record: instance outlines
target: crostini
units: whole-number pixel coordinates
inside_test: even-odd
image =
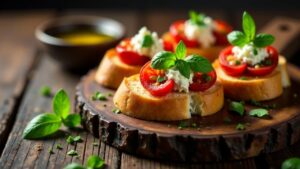
[[[158,38],[157,32],[150,32],[146,27],[142,27],[139,31],[135,36],[131,38],[125,39],[118,44],[116,48],[108,50],[101,62],[96,73],[95,80],[100,84],[106,87],[115,89],[118,88],[124,77],[127,77],[139,73],[141,67],[153,57],[155,53],[159,52],[163,50],[163,45],[162,40]]]
[[[179,20],[174,22],[170,27],[168,32],[164,34],[162,38],[164,41],[165,50],[172,51],[179,41],[183,41],[187,47],[187,54],[197,54],[203,56],[207,58],[211,61],[214,61],[218,56],[220,51],[224,48],[229,44],[226,37],[228,33],[232,31],[232,27],[227,23],[221,20],[215,20],[203,14],[192,11],[190,13],[190,18],[187,20]]]
[[[144,65],[139,74],[125,78],[115,93],[113,100],[115,105],[123,114],[137,118],[146,120],[165,121],[170,121],[187,119],[191,118],[192,114],[203,116],[211,115],[222,109],[224,102],[224,97],[222,84],[216,81],[217,78],[216,73],[209,61],[204,57],[197,55],[190,55],[186,58],[186,48],[183,42],[180,42],[176,48],[176,52],[174,53],[165,51],[157,53],[152,59],[152,60]]]
[[[283,91],[283,86],[289,86],[289,80],[286,71],[286,62],[284,58],[281,58],[280,68],[278,67],[279,55],[276,49],[270,45],[274,42],[275,38],[271,35],[267,34],[256,34],[255,23],[252,17],[246,12],[243,13],[243,32],[239,31],[234,31],[229,34],[228,37],[229,42],[233,45],[226,48],[219,54],[219,59],[215,61],[213,65],[218,75],[218,79],[223,83],[225,96],[238,100],[252,100],[263,101],[273,99],[281,95]],[[283,73],[285,77],[281,78]]]

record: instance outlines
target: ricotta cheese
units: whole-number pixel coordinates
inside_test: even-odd
[[[237,59],[242,61],[251,65],[255,65],[259,63],[269,56],[269,55],[266,49],[264,48],[257,48],[255,47],[251,44],[247,44],[242,47],[234,46],[232,50],[233,54]],[[256,49],[256,53],[255,51]]]
[[[130,42],[133,47],[133,50],[141,55],[147,56],[151,58],[157,53],[161,51],[163,51],[163,44],[162,40],[158,38],[158,36],[156,32],[152,32],[152,34],[146,27],[142,27],[139,31],[131,40],[131,42]],[[146,35],[150,35],[152,37],[153,43],[150,47],[143,47],[142,45],[144,38]]]
[[[166,71],[166,75],[168,78],[169,79],[173,79],[175,83],[175,90],[181,92],[189,92],[189,86],[193,81],[193,73],[190,74],[190,78],[189,79],[184,76],[177,70],[173,69],[170,69]]]
[[[196,40],[205,48],[212,46],[215,42],[216,39],[215,38],[213,34],[214,25],[212,20],[210,17],[206,17],[204,20],[205,25],[197,25],[193,23],[189,20],[186,21],[184,25],[184,33],[186,37],[190,40]]]

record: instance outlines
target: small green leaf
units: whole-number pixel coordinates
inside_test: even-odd
[[[269,115],[268,110],[260,108],[258,109],[254,109],[249,112],[250,117],[251,116],[260,117],[268,116]]]
[[[166,77],[164,76],[158,76],[157,78],[157,82],[160,83],[164,82],[166,79]]]
[[[282,163],[281,169],[300,169],[300,158],[296,157],[291,157],[293,158],[290,158],[286,160]]]
[[[230,111],[235,112],[242,116],[244,115],[244,110],[245,112],[244,106],[241,102],[237,102],[233,101],[230,103],[229,109]]]
[[[120,114],[121,112],[121,110],[117,108],[115,108],[111,111],[116,114]]]
[[[76,142],[81,142],[82,140],[80,136],[74,136],[76,137],[72,136],[68,136],[68,138],[66,140],[68,144],[74,144]]]
[[[61,144],[56,144],[56,149],[62,150],[63,148]]]
[[[148,48],[152,46],[154,42],[152,36],[150,35],[145,35],[142,42],[142,47]]]
[[[70,109],[71,105],[69,97],[66,92],[62,89],[60,89],[56,94],[53,99],[53,107],[54,113],[58,116],[63,118],[64,119],[68,116]]]
[[[63,120],[64,125],[68,127],[73,128],[79,125],[80,125],[81,121],[81,118],[79,114],[70,114],[64,119]]]
[[[200,13],[198,13],[194,11],[190,11],[189,14],[190,18],[190,22],[192,22],[194,24],[201,26],[205,25],[204,21],[205,17],[205,15]]]
[[[78,152],[77,151],[72,149],[73,150],[68,151],[67,154],[67,155],[72,156],[78,156]]]
[[[275,40],[274,36],[273,36],[269,34],[260,34],[256,35],[256,36],[253,42],[256,47],[265,47],[271,45],[274,41]]]
[[[157,69],[161,69],[165,70],[170,68],[174,66],[175,64],[176,57],[175,54],[171,53],[172,52],[163,51],[158,53],[152,58],[151,66],[152,68]]]
[[[63,168],[66,169],[84,169],[86,168],[81,165],[77,163],[72,163],[70,164],[69,164],[65,167]]]
[[[181,59],[185,58],[186,54],[186,47],[184,43],[182,42],[184,41],[180,41],[176,47],[175,53],[177,58],[177,59]]]
[[[49,155],[50,154],[54,154],[54,152],[51,146],[48,150]]]
[[[244,33],[239,31],[233,31],[227,35],[227,38],[230,43],[235,46],[241,46],[241,47],[248,43],[248,40]]]
[[[212,71],[213,69],[212,65],[211,64],[208,59],[205,58],[201,56],[197,55],[189,55],[185,60],[188,62],[192,70],[195,72],[207,73]]]
[[[98,156],[94,155],[90,156],[89,155],[86,166],[90,169],[99,169],[103,167],[105,163],[103,159]]]
[[[81,136],[75,136],[74,139],[75,142],[82,142]]]
[[[102,101],[106,101],[107,99],[107,97],[98,91],[96,92],[95,93],[92,97],[93,102],[94,101],[98,100]]]
[[[32,119],[27,125],[25,129],[24,128],[23,137],[25,139],[36,139],[45,137],[50,135],[56,132],[60,128],[61,124],[61,118],[51,113],[44,113],[46,114],[41,114]]]
[[[236,126],[236,129],[239,130],[245,130],[246,128],[244,124],[240,123],[239,122]]]
[[[178,129],[183,129],[188,127],[188,123],[184,121],[181,121],[178,125]]]
[[[40,89],[40,94],[43,96],[47,96],[45,97],[51,96],[51,88],[48,86],[42,86]]]
[[[175,64],[176,68],[180,73],[182,75],[188,79],[190,78],[191,70],[189,65],[186,61],[182,60],[177,60]]]
[[[243,26],[243,30],[248,40],[252,41],[254,39],[256,31],[256,28],[255,23],[251,15],[245,11],[243,14],[243,20],[242,24]]]

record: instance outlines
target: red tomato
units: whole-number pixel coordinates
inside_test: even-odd
[[[184,31],[184,26],[185,20],[180,20],[175,22],[170,26],[170,30],[169,30],[171,34],[174,38],[176,42],[177,43],[178,43],[182,40],[186,46],[191,48],[195,47],[199,47],[200,45],[197,40],[190,40],[185,36]]]
[[[193,82],[194,83],[190,84],[189,89],[192,91],[204,91],[208,89],[212,86],[213,86],[216,81],[217,76],[215,70],[212,71],[206,74],[201,74],[203,73],[197,72],[195,73],[193,78]]]
[[[247,65],[246,63],[242,63],[239,65],[230,65],[228,61],[227,62],[227,57],[233,54],[232,51],[233,46],[229,46],[221,51],[219,58],[219,62],[221,67],[225,72],[227,74],[233,76],[238,76],[242,75],[245,71],[247,67]]]
[[[228,40],[227,39],[227,34],[231,32],[232,31],[232,27],[227,23],[223,21],[219,20],[214,20],[215,27],[215,31],[214,29],[213,33],[216,39],[215,45],[217,45],[224,46],[229,44]]]
[[[124,39],[120,44],[116,46],[116,50],[121,61],[129,65],[143,65],[147,62],[149,61],[149,57],[143,56],[134,51],[133,52],[133,48],[130,42],[130,39]]]
[[[147,90],[154,96],[164,96],[171,92],[173,90],[175,83],[173,80],[167,79],[166,77],[163,71],[162,70],[158,70],[151,68],[151,62],[147,62],[142,68],[140,72],[140,80],[143,87]],[[162,77],[166,78],[163,82],[160,83],[156,81],[158,77]]]
[[[164,40],[163,42],[164,50],[167,51],[173,52],[174,51],[173,44],[174,43]]]
[[[256,76],[262,76],[266,75],[270,73],[277,67],[278,63],[278,53],[276,49],[270,46],[268,46],[267,48],[266,46],[267,53],[268,51],[269,57],[262,63],[267,62],[268,62],[271,64],[266,66],[263,65],[262,67],[256,68],[248,66],[247,68],[247,72],[249,75]]]

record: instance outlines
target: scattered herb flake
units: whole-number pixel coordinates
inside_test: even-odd
[[[76,142],[82,142],[82,140],[80,136],[76,136],[74,137],[72,136],[68,136],[67,140],[66,138],[67,143],[72,144],[74,144]]]
[[[192,126],[194,128],[198,127],[197,126],[197,124],[196,123],[192,123],[191,127]]]
[[[244,115],[244,112],[245,110],[243,102],[239,102],[233,101],[231,102],[230,103],[229,110],[233,112],[237,113],[242,116]]]
[[[114,95],[112,93],[108,93],[108,96],[111,97]]]
[[[47,97],[51,96],[51,88],[48,86],[42,86],[40,89],[40,93],[42,96],[46,96]]]
[[[67,154],[67,155],[72,156],[78,156],[78,152],[77,151],[72,149],[73,150],[68,151]]]
[[[115,108],[111,111],[116,114],[120,114],[121,113],[120,109],[116,108]]]
[[[107,97],[98,91],[92,96],[92,100],[95,101],[97,100],[102,101],[106,101],[107,99]]]
[[[93,146],[99,146],[99,143],[95,142],[94,141]]]
[[[142,42],[142,47],[147,48],[151,47],[153,45],[154,41],[151,35],[145,35]]]
[[[166,77],[162,76],[158,76],[157,78],[157,82],[160,83],[164,82],[166,79]]]
[[[187,122],[183,121],[181,121],[178,126],[178,130],[179,128],[180,130],[188,127],[188,126]]]
[[[259,108],[261,109],[254,109],[249,112],[249,115],[251,116],[260,117],[258,118],[264,117],[269,115],[268,111],[269,110],[265,109]]]
[[[56,144],[56,149],[60,149],[59,150],[63,149],[63,148],[61,144]]]
[[[240,123],[239,122],[236,126],[236,129],[239,130],[245,130],[246,128],[244,124]]]
[[[247,80],[247,77],[243,76],[242,76],[238,79],[243,80]]]
[[[52,148],[51,146],[48,150],[49,154],[54,154],[54,150],[53,152]]]

